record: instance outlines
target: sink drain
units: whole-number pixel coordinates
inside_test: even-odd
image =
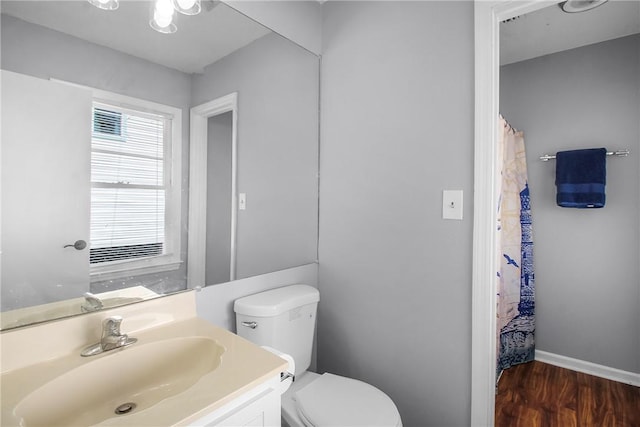
[[[115,409],[115,414],[120,415],[127,414],[129,413],[136,408],[136,404],[132,402],[128,402],[120,405]]]

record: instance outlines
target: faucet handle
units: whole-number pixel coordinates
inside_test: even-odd
[[[98,296],[90,292],[85,292],[83,295],[83,296],[86,300],[91,301],[100,302],[100,300]]]
[[[120,328],[123,319],[122,316],[116,315],[107,318],[103,320],[103,336],[108,336],[121,335]]]
[[[138,341],[136,338],[132,338],[127,335],[120,332],[120,326],[123,320],[122,316],[115,315],[105,318],[102,322],[102,334],[100,342],[97,343],[86,348],[82,351],[81,356],[90,356],[130,345]]]
[[[98,310],[103,308],[103,304],[101,300],[95,295],[90,292],[85,292],[83,296],[85,300],[81,307],[81,312],[89,312]]]

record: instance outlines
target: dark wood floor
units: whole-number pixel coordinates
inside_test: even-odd
[[[496,398],[496,427],[640,427],[640,388],[581,373],[535,361],[510,368],[503,373],[499,383]]]

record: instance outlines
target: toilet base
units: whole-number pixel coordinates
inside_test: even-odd
[[[281,409],[282,427],[306,427],[298,415],[295,401],[293,400],[293,396],[296,392],[312,382],[321,375],[310,371],[306,371],[301,374],[297,375],[295,380],[290,387],[281,397]]]
[[[322,375],[307,371],[297,376],[292,386],[281,396],[281,421],[283,426],[294,427],[302,427],[306,426],[298,412],[298,407],[301,403],[295,401],[293,396],[297,394],[308,411],[309,395],[307,390],[300,391],[318,380],[313,386],[313,400],[317,402],[316,396],[324,396],[321,401],[326,402],[319,407],[314,403],[317,418],[319,408],[323,424],[333,424],[336,420],[333,414],[328,420],[323,408],[327,405],[334,405],[343,406],[344,400],[336,401],[333,395],[342,393],[342,398],[352,402],[348,406],[359,407],[359,412],[354,412],[354,409],[347,409],[347,413],[343,412],[346,407],[337,408],[336,414],[342,412],[338,417],[344,421],[344,417],[359,425],[376,425],[388,427],[402,427],[402,422],[396,407],[389,397],[380,390],[368,384],[356,380],[329,374]],[[363,391],[368,397],[366,400],[358,399],[353,400],[353,397],[362,396]],[[374,403],[377,409],[370,413],[368,408]],[[360,415],[363,410],[369,413],[364,416]],[[303,393],[308,395],[303,397]]]

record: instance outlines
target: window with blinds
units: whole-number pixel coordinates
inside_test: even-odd
[[[126,109],[95,102],[93,108],[91,160],[91,180],[90,263],[96,265],[165,255],[167,248],[165,215],[167,210],[169,164],[166,160],[171,132],[171,121],[164,116]]]

